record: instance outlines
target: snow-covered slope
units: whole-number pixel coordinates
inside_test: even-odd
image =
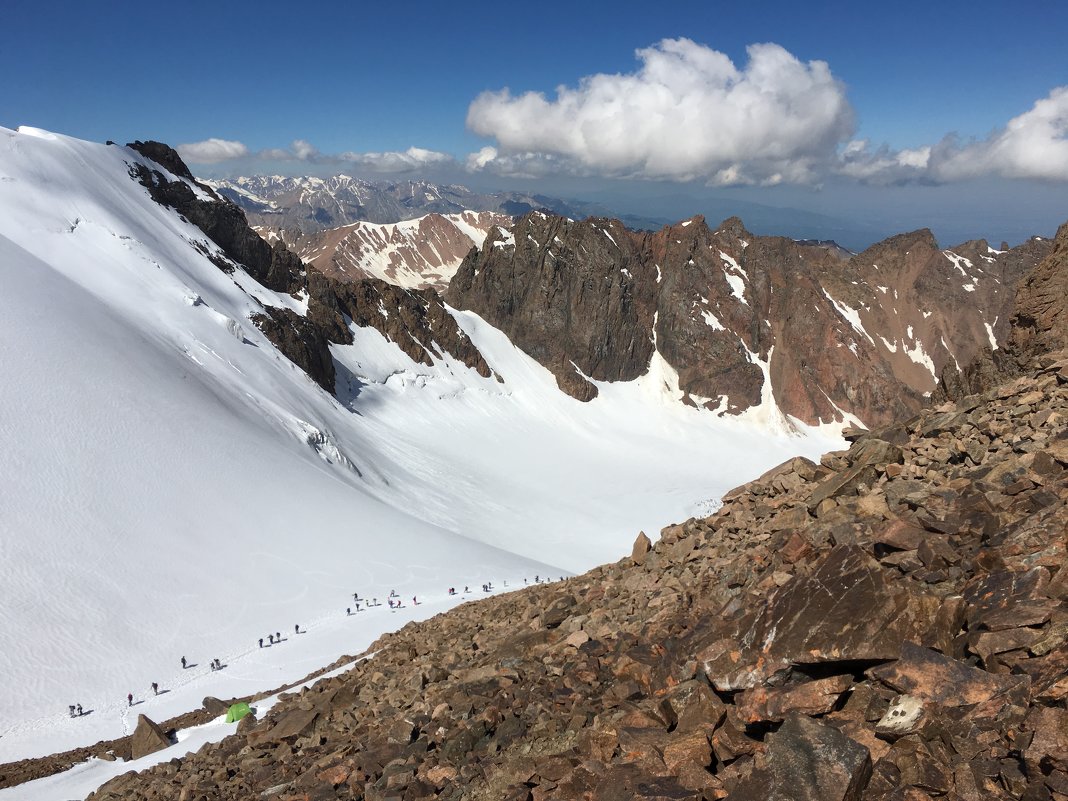
[[[231,695],[277,686],[345,653],[358,653],[380,632],[456,602],[445,590],[581,570],[625,554],[639,527],[652,533],[707,506],[722,492],[798,452],[813,456],[841,443],[827,432],[787,433],[770,411],[728,420],[681,405],[671,368],[658,362],[646,377],[626,384],[602,385],[599,399],[585,405],[559,392],[551,375],[473,313],[453,313],[503,382],[484,377],[446,356],[430,367],[414,363],[374,329],[356,329],[353,345],[331,347],[341,375],[335,399],[281,355],[248,319],[264,303],[304,311],[302,300],[266,290],[241,270],[227,276],[202,253],[217,250],[199,230],[153,200],[128,172],[142,157],[129,148],[101,146],[30,129],[0,130],[0,476],[4,484],[0,515],[0,676],[0,762],[45,753],[124,734],[141,711],[157,719],[197,706],[204,694]],[[345,616],[354,591],[383,598],[392,589],[426,603],[393,615],[379,607],[355,621]],[[257,639],[299,623],[309,630],[276,648],[258,649]],[[144,698],[152,680],[171,691],[129,710],[126,693]],[[66,716],[72,702],[94,712],[76,720]],[[220,673],[206,670],[214,656],[229,666]],[[184,654],[199,666],[183,672],[177,662]]]

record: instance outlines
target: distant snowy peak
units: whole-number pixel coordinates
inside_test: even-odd
[[[443,215],[461,214],[468,210],[493,212],[510,216],[517,216],[536,209],[545,209],[571,216],[584,216],[559,199],[519,192],[479,193],[461,185],[438,184],[415,180],[396,182],[369,181],[346,175],[325,177],[250,176],[224,180],[205,180],[205,184],[243,209],[252,224],[260,228],[306,234],[359,222],[392,223],[419,218],[431,213]]]
[[[274,229],[258,227],[258,232],[271,243],[281,239],[308,264],[325,274],[343,281],[351,281],[363,278],[377,278],[404,288],[444,290],[464,257],[475,247],[481,247],[489,231],[496,226],[509,226],[514,222],[510,216],[496,212],[467,211],[443,216],[436,213],[410,220],[386,224],[362,222],[308,234],[292,229],[279,232]]]

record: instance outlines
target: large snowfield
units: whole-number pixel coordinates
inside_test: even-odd
[[[645,377],[625,384],[601,384],[599,398],[585,405],[561,393],[551,375],[473,313],[453,313],[504,383],[481,377],[448,357],[430,368],[413,362],[373,329],[356,329],[353,346],[332,346],[340,377],[336,401],[279,353],[248,319],[261,303],[302,309],[301,299],[270,292],[241,271],[226,276],[191,244],[215,250],[202,232],[157,203],[127,174],[138,153],[29,129],[0,129],[0,706],[0,762],[52,753],[128,733],[141,712],[158,721],[197,707],[205,695],[228,697],[279,687],[347,654],[358,655],[381,633],[477,596],[489,580],[499,592],[540,576],[556,579],[626,555],[636,534],[711,511],[721,493],[795,454],[813,456],[843,446],[835,428],[805,429],[784,421],[770,403],[739,418],[725,418],[681,404],[672,369],[656,354]],[[0,799],[80,798],[111,775],[136,766],[96,761],[62,775],[0,792]],[[139,764],[170,758],[233,730],[220,722]],[[353,592],[383,601],[377,608],[354,613]],[[393,588],[407,606],[393,613],[383,603]],[[260,650],[257,640],[278,631],[286,641]],[[466,585],[476,592],[451,598],[446,588]],[[79,703],[90,714],[70,719],[67,705]],[[226,665],[220,672],[207,669],[213,657]],[[151,681],[167,692],[153,697]]]

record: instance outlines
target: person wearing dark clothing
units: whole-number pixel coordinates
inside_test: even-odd
[[[132,693],[128,693],[128,705],[132,707],[133,701],[133,697]]]
[[[69,714],[71,718],[75,717],[75,705],[69,705]]]
[[[154,695],[158,695],[159,694],[158,689],[158,684],[157,682],[153,682],[151,686],[153,691]]]
[[[263,649],[263,638],[259,638],[259,648]]]
[[[77,704],[76,707],[77,714],[79,717],[83,715],[83,708],[81,704]]]
[[[182,656],[181,660],[182,668],[186,669],[187,665],[187,661],[185,656]]]

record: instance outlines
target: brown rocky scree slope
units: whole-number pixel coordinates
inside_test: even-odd
[[[737,413],[760,402],[765,379],[759,361],[768,364],[776,402],[782,411],[810,423],[841,418],[839,410],[851,411],[869,423],[883,422],[919,410],[944,364],[968,364],[992,335],[1005,337],[1015,284],[1050,248],[1040,238],[1003,253],[978,240],[943,252],[926,229],[892,238],[846,260],[832,249],[777,237],[756,237],[733,217],[712,231],[700,216],[652,233],[627,231],[618,221],[593,218],[580,222],[534,212],[518,221],[511,234],[495,233],[462,263],[445,296],[451,305],[475,311],[508,334],[512,341],[554,373],[562,389],[585,401],[596,395],[596,388],[584,378],[628,381],[646,372],[654,346],[679,373],[679,385],[688,402]]]
[[[640,535],[631,556],[578,577],[470,604],[379,639],[375,655],[350,672],[285,699],[264,720],[195,754],[112,780],[89,797],[95,801],[193,799],[370,799],[575,800],[821,799],[992,801],[996,799],[1068,799],[1068,435],[1068,353],[1061,352],[999,389],[925,412],[903,423],[858,435],[850,450],[826,455],[819,465],[797,457],[729,494],[717,514],[667,528],[655,546]]]
[[[445,309],[439,296],[431,290],[404,290],[377,279],[338,282],[306,266],[280,242],[271,247],[249,227],[243,212],[228,200],[220,199],[207,185],[197,184],[175,151],[159,142],[135,142],[127,146],[168,170],[172,177],[138,162],[131,166],[131,176],[140,182],[158,204],[170,207],[199,227],[222,252],[207,254],[226,273],[241,268],[267,288],[307,298],[309,311],[303,316],[288,308],[266,306],[252,320],[281,352],[301,368],[327,392],[335,393],[337,382],[335,365],[329,350],[329,343],[350,344],[353,339],[347,321],[377,329],[416,362],[431,364],[444,350],[485,376],[493,374],[484,359]],[[192,185],[210,197],[199,197]]]

